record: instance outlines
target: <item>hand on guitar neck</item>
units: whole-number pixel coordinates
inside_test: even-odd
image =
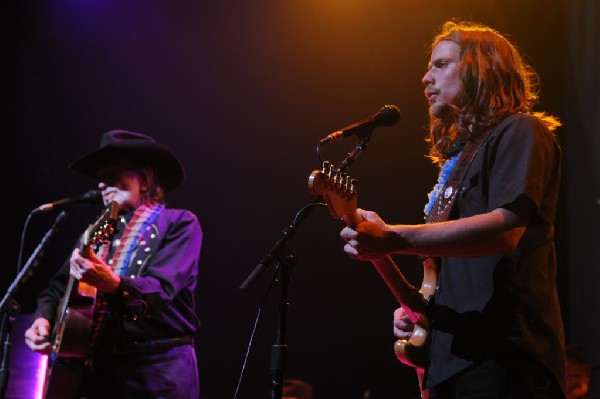
[[[86,290],[98,290],[109,293],[115,293],[119,285],[120,279],[102,259],[98,258],[90,246],[84,246],[82,250],[75,249],[72,254],[70,260],[70,274],[79,281],[79,291]]]
[[[340,234],[341,238],[347,242],[344,248],[345,252],[354,259],[371,261],[389,256],[392,236],[386,229],[386,224],[374,211],[366,211],[359,208],[352,214],[347,213],[341,216],[348,227],[344,228]]]

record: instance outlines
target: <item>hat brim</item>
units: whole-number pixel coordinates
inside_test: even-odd
[[[92,177],[97,177],[97,173],[100,168],[105,166],[112,161],[119,159],[132,159],[143,164],[146,164],[152,167],[157,177],[162,188],[167,192],[176,188],[182,184],[185,176],[184,168],[177,158],[170,150],[163,146],[154,142],[138,142],[130,143],[113,143],[101,148],[82,157],[70,165],[69,168],[76,171]]]

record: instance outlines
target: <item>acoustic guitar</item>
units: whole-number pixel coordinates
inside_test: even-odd
[[[75,398],[85,362],[89,354],[93,330],[93,322],[97,291],[95,287],[79,281],[70,274],[65,293],[59,303],[50,342],[52,342],[52,353],[48,356],[48,360],[43,395],[43,399],[64,399]],[[109,242],[117,231],[116,227],[119,208],[119,204],[113,200],[103,211],[99,218],[87,228],[82,237],[82,256],[85,257],[98,250],[100,246]]]
[[[403,363],[416,369],[423,399],[428,397],[427,391],[422,389],[424,370],[428,358],[427,349],[429,322],[424,313],[428,301],[435,292],[437,277],[437,265],[432,257],[423,260],[424,272],[421,286],[419,290],[407,280],[390,256],[382,258],[370,260],[414,325],[411,338],[407,340],[397,340],[394,345],[394,351],[398,359]],[[322,196],[326,203],[331,216],[336,219],[342,219],[348,226],[353,228],[363,220],[356,212],[357,208],[357,193],[356,189],[357,181],[344,172],[340,171],[329,162],[325,161],[321,170],[316,170],[311,173],[308,180],[308,188],[311,193]]]

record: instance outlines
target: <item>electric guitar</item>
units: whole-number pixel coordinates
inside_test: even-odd
[[[52,352],[49,356],[44,387],[43,399],[65,399],[74,398],[78,389],[78,384],[90,347],[93,330],[93,321],[97,290],[92,286],[80,281],[69,275],[65,293],[59,303],[50,342],[52,343]],[[117,230],[116,226],[119,209],[119,204],[113,200],[104,210],[98,219],[86,229],[82,237],[83,246],[81,252],[83,257],[87,257],[102,245],[110,241]]]
[[[428,338],[429,322],[424,313],[428,300],[435,292],[437,277],[437,265],[433,258],[428,258],[423,261],[424,269],[423,281],[419,290],[408,281],[389,255],[383,258],[371,260],[378,272],[406,313],[414,326],[411,338],[407,340],[397,340],[394,345],[394,351],[398,359],[403,363],[415,368],[419,379],[419,384],[421,389],[424,375],[424,370],[428,357],[426,345]],[[337,219],[343,219],[348,226],[353,228],[363,220],[356,212],[357,208],[357,194],[356,187],[357,181],[345,173],[338,170],[331,163],[324,161],[322,169],[313,171],[309,176],[308,185],[309,191],[314,194],[323,196],[331,216]],[[427,391],[422,389],[421,394],[423,399],[428,398]]]

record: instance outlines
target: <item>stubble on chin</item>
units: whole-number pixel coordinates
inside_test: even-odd
[[[441,119],[449,118],[452,114],[452,108],[448,103],[444,102],[436,102],[430,105],[430,107],[429,112],[431,116]]]

